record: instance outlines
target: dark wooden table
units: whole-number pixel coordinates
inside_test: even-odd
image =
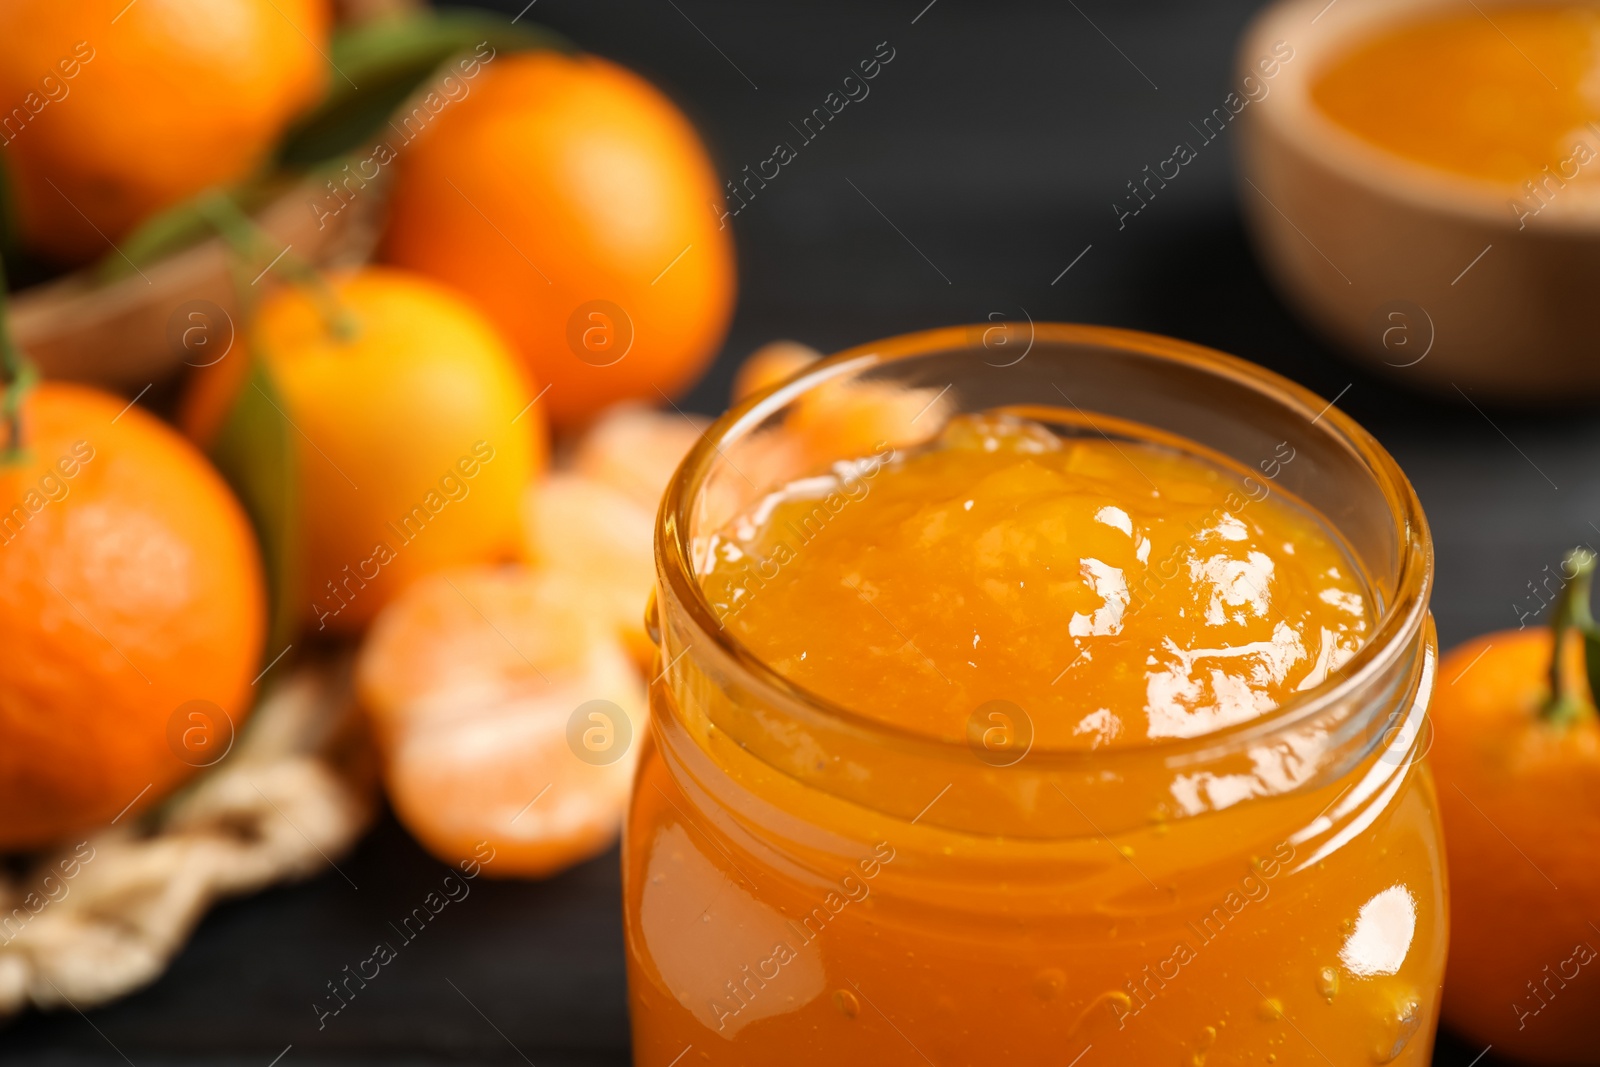
[[[1077,3],[970,0],[742,4],[733,0],[542,0],[523,14],[647,75],[680,102],[702,128],[725,177],[754,165],[884,40],[895,52],[863,100],[849,105],[735,220],[743,287],[736,322],[718,364],[685,406],[712,413],[725,405],[732,367],[757,344],[784,335],[830,350],[911,329],[1004,316],[1103,323],[1168,333],[1253,359],[1332,397],[1376,434],[1410,473],[1428,510],[1438,551],[1437,621],[1445,644],[1514,624],[1529,583],[1577,542],[1599,543],[1600,422],[1588,411],[1515,413],[1476,397],[1486,413],[1417,393],[1349,365],[1302,329],[1269,289],[1244,240],[1234,189],[1233,158],[1225,134],[1120,232],[1112,205],[1145,164],[1157,161],[1230,91],[1231,49],[1254,5],[1250,0],[1081,0]],[[333,874],[216,909],[164,979],[106,1010],[27,1017],[0,1032],[0,1062],[54,1064],[272,1064],[312,1064],[490,1062],[559,1066],[629,1062],[616,853],[542,884],[478,883],[321,1031],[312,1006],[342,967],[367,957],[391,919],[408,911],[444,874],[388,819],[341,866],[360,889]],[[1480,1053],[1441,1036],[1437,1063],[1466,1066]],[[497,0],[510,19],[527,0]]]

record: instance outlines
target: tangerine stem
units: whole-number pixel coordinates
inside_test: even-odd
[[[21,407],[23,398],[37,380],[37,370],[16,345],[11,332],[9,318],[9,287],[3,257],[0,257],[0,373],[4,379],[0,392],[0,418],[5,422],[6,432],[4,448],[0,450],[0,463],[14,462],[25,454]]]
[[[1559,592],[1552,608],[1550,623],[1553,635],[1552,655],[1549,670],[1549,697],[1540,712],[1548,722],[1567,723],[1593,705],[1567,684],[1562,667],[1562,651],[1569,631],[1576,631],[1584,642],[1586,671],[1590,676],[1591,693],[1595,690],[1596,653],[1600,650],[1600,636],[1590,608],[1591,587],[1597,560],[1595,553],[1579,548],[1572,551],[1563,562],[1563,571],[1571,571],[1567,583]]]

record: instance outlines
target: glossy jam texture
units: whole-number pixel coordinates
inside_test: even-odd
[[[1516,186],[1532,180],[1549,197],[1570,181],[1592,182],[1600,168],[1595,165],[1600,137],[1593,125],[1600,119],[1600,9],[1576,5],[1483,5],[1453,8],[1376,33],[1349,48],[1313,79],[1312,99],[1328,116],[1361,138],[1408,159],[1454,173]]]
[[[1271,445],[1247,475],[1183,449],[1102,438],[1089,423],[1062,437],[1038,423],[991,416],[955,418],[935,441],[869,456],[778,488],[705,546],[696,570],[728,633],[803,688],[898,728],[971,742],[970,715],[990,700],[1011,700],[1037,724],[1037,745],[1092,750],[1103,772],[1041,776],[1042,751],[996,761],[953,745],[949,760],[894,763],[892,734],[822,735],[758,697],[664,604],[660,668],[622,851],[631,1015],[638,1067],[851,1064],[1054,1067],[1106,1064],[1389,1064],[1426,1067],[1444,964],[1447,910],[1433,783],[1411,751],[1369,752],[1340,777],[1305,779],[1322,741],[1313,730],[1237,742],[1217,764],[1171,766],[1159,741],[1255,716],[1333,673],[1373,633],[1372,599],[1333,532],[1283,488],[1311,459]]]
[[[1281,444],[1252,477],[1162,446],[1090,436],[1062,437],[1037,423],[1003,415],[955,418],[936,441],[900,455],[889,452],[781,487],[714,539],[707,554],[704,586],[729,631],[779,673],[837,705],[918,733],[953,739],[964,737],[975,711],[998,700],[1020,709],[1031,722],[1034,744],[1054,748],[1094,748],[1194,736],[1255,718],[1330,677],[1355,653],[1373,623],[1368,599],[1346,554],[1320,521],[1274,488],[1274,478],[1295,460],[1293,447]]]

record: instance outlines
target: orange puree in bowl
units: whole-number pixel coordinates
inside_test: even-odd
[[[991,700],[1009,701],[1030,717],[1036,746],[1096,748],[1202,734],[1255,718],[1298,691],[1316,686],[1354,654],[1372,623],[1369,602],[1345,552],[1318,518],[1275,492],[1261,470],[1250,477],[1162,446],[1085,436],[1064,439],[1037,423],[1009,417],[965,416],[952,421],[939,440],[909,454],[794,482],[712,541],[705,586],[733,634],[776,670],[826,700],[909,730],[957,740],[965,736],[973,711]],[[1287,444],[1262,464],[1275,474],[1294,455]]]
[[[1562,181],[1593,179],[1600,135],[1591,125],[1600,119],[1600,10],[1580,5],[1498,6],[1487,3],[1450,8],[1380,31],[1345,51],[1313,79],[1311,98],[1330,118],[1365,140],[1407,159],[1465,176],[1516,185],[1531,180],[1539,184],[1546,167]]]

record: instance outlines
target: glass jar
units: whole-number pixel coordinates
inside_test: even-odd
[[[1022,323],[932,330],[846,351],[723,416],[684,461],[666,495],[657,527],[658,588],[650,622],[660,648],[649,729],[624,838],[625,913],[635,1060],[642,1067],[701,1064],[1072,1064],[1429,1063],[1446,950],[1447,893],[1433,783],[1424,760],[1436,645],[1429,611],[1432,547],[1418,498],[1392,458],[1352,420],[1308,391],[1247,362],[1167,338],[1112,329]],[[942,395],[930,424],[955,413],[1013,410],[1073,433],[1162,441],[1252,472],[1247,490],[1288,494],[1323,517],[1364,575],[1378,621],[1366,645],[1333,677],[1259,718],[1199,736],[1094,752],[964,744],[913,735],[828,703],[786,681],[726,633],[697,571],[708,536],[778,485],[863,448],[846,433],[822,448],[804,431],[801,398],[840,383],[866,384],[878,397]]]

